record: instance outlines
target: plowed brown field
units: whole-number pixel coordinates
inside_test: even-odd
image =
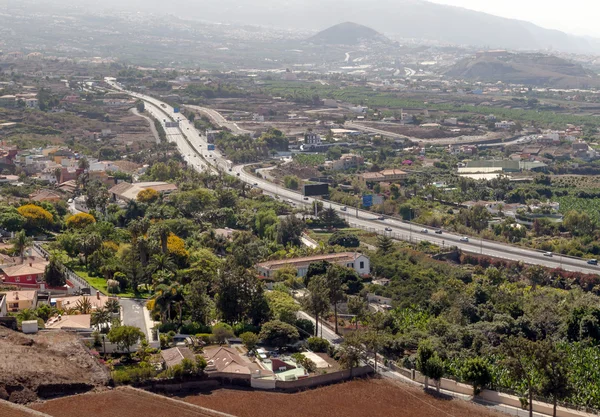
[[[31,408],[47,414],[53,417],[80,417],[84,416],[105,417],[214,417],[219,414],[183,402],[168,398],[162,397],[139,390],[127,388],[116,389],[116,390],[72,396],[30,405]]]
[[[456,399],[441,399],[425,393],[420,389],[403,384],[384,380],[356,380],[348,382],[295,393],[283,393],[245,390],[221,389],[208,393],[185,397],[183,401],[242,417],[380,417],[467,417],[499,417],[504,415],[468,402]]]

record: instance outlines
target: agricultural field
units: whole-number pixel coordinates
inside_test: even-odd
[[[213,409],[240,417],[253,417],[257,416],[274,417],[362,417],[366,416],[377,417],[381,416],[408,417],[445,417],[450,416],[461,417],[465,416],[476,417],[498,417],[503,414],[490,411],[480,406],[460,400],[435,397],[425,393],[420,389],[403,384],[384,380],[355,380],[350,382],[332,385],[302,392],[291,393],[268,392],[237,389],[222,389],[211,392],[185,397],[184,401]]]
[[[31,408],[54,417],[79,417],[83,416],[106,417],[139,417],[154,416],[159,417],[166,416],[189,417],[214,417],[218,414],[202,408],[171,399],[163,398],[144,391],[127,388],[121,388],[110,391],[66,397],[42,403],[32,404]]]
[[[570,211],[574,210],[587,213],[591,219],[597,221],[595,222],[600,222],[600,199],[592,199],[580,198],[573,196],[564,196],[556,198],[560,205],[560,212],[564,214]]]

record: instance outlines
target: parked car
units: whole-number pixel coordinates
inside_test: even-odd
[[[598,264],[598,260],[596,259],[591,259],[586,262],[591,265],[596,265]]]
[[[392,228],[390,227],[386,227],[385,230],[387,232],[392,232]]]
[[[307,201],[310,199],[308,197],[304,197],[304,200]]]
[[[344,206],[339,209],[342,211],[347,211],[347,207],[345,206]]]
[[[465,236],[463,237],[461,237],[460,240],[462,242],[469,242],[469,238]]]
[[[384,216],[381,216],[377,217],[377,221],[378,220],[382,221],[386,219],[385,218]]]
[[[552,257],[553,255],[553,253],[551,252],[545,252],[543,255],[547,257]]]
[[[421,233],[427,234],[428,233],[428,229],[421,229]]]
[[[440,235],[443,233],[442,230],[437,230],[436,229],[435,234],[439,234]]]

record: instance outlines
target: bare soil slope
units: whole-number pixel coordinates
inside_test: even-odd
[[[0,398],[17,403],[27,403],[39,399],[82,392],[107,384],[109,377],[108,371],[93,358],[80,340],[75,335],[60,331],[47,331],[34,336],[27,336],[0,326]]]

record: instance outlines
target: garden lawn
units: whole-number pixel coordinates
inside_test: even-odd
[[[135,292],[129,288],[126,292],[122,292],[117,294],[109,294],[107,288],[107,280],[102,277],[93,277],[89,275],[85,267],[80,265],[76,265],[68,267],[74,272],[83,279],[94,288],[98,290],[105,295],[111,295],[126,298],[149,298],[149,292],[133,293]]]

